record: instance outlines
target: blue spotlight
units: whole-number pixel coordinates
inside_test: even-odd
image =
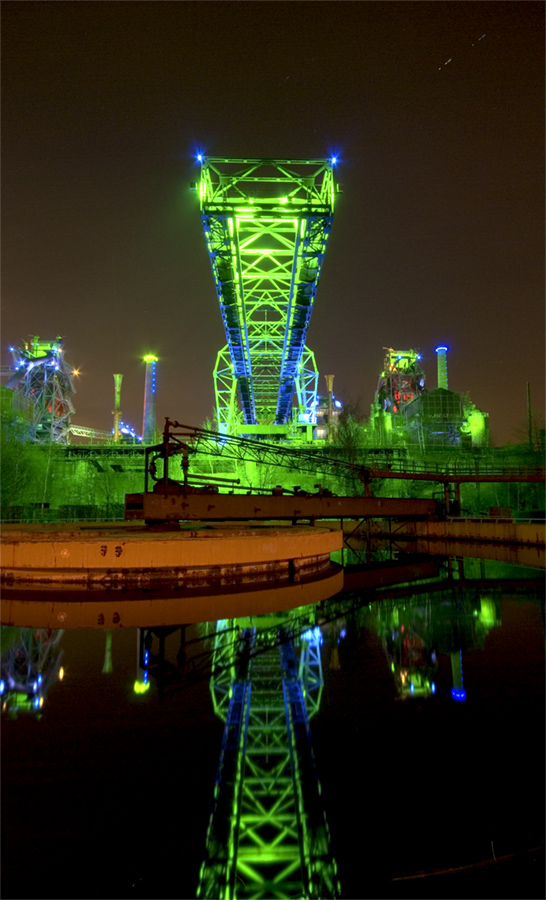
[[[466,693],[464,689],[460,689],[452,688],[451,692],[452,698],[456,701],[461,702],[466,700]]]

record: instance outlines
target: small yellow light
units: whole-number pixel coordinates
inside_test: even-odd
[[[62,681],[64,677],[64,669],[62,666],[59,671],[59,680],[61,680]]]

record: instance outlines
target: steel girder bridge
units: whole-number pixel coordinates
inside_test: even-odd
[[[199,190],[201,217],[226,336],[227,344],[218,354],[214,372],[217,417],[220,430],[225,433],[258,434],[285,433],[292,418],[292,399],[295,392],[299,407],[298,422],[303,426],[315,422],[318,376],[314,355],[305,343],[334,214],[334,159],[232,159],[198,156],[201,166],[200,182],[191,186]]]
[[[206,844],[206,856],[201,868],[197,897],[202,898],[329,897],[341,896],[336,863],[331,853],[328,827],[321,799],[321,790],[313,752],[309,720],[318,708],[323,684],[320,650],[321,636],[319,627],[311,628],[301,636],[301,653],[298,661],[291,632],[280,633],[275,646],[266,646],[263,652],[257,652],[260,636],[255,627],[235,629],[231,621],[217,622],[213,659],[211,690],[216,713],[225,721],[225,726]]]

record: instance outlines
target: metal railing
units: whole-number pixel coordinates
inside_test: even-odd
[[[5,525],[12,524],[54,524],[92,522],[112,522],[125,520],[124,504],[111,504],[107,506],[76,506],[62,507],[53,509],[43,508],[39,505],[35,506],[13,506],[2,509],[0,515],[0,523]]]

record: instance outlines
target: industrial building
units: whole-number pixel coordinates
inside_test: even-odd
[[[26,399],[26,409],[32,411],[29,432],[29,439],[42,443],[68,443],[70,419],[74,411],[72,397],[75,392],[73,377],[76,372],[65,362],[62,338],[58,337],[51,341],[42,341],[38,336],[34,336],[20,348],[10,347],[14,365],[5,373],[11,375],[4,387],[13,390]]]
[[[447,346],[436,347],[437,361],[437,387],[430,390],[425,389],[426,376],[421,364],[421,355],[417,350],[400,351],[387,347],[383,366],[370,415],[369,438],[377,447],[405,447],[424,451],[432,449],[481,449],[489,447],[489,427],[488,414],[476,408],[467,394],[448,390],[447,363]]]

